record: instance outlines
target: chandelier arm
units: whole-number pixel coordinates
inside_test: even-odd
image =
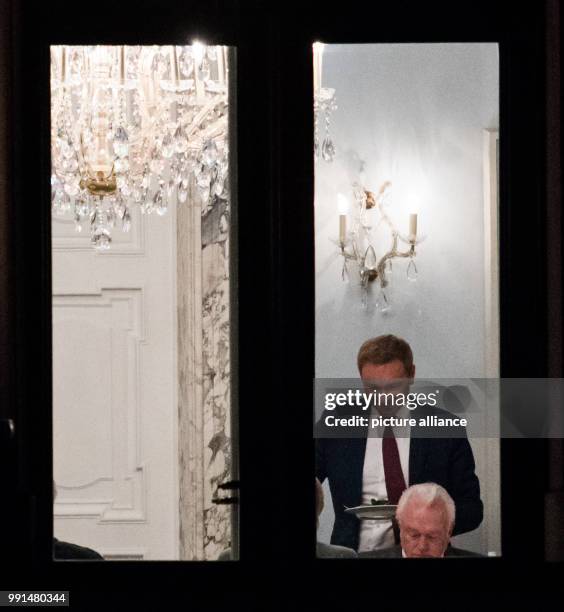
[[[209,113],[216,106],[217,100],[214,99],[209,102],[202,108],[194,118],[192,122],[186,131],[187,136],[188,140],[196,130],[202,121]]]
[[[389,217],[385,212],[383,208],[382,202],[380,197],[383,190],[381,189],[378,195],[377,202],[378,210],[380,214],[382,220],[388,225],[392,232],[397,233],[397,231],[393,223]]]
[[[354,253],[352,253],[349,251],[347,251],[344,245],[341,245],[341,253],[345,260],[358,260],[358,256]]]
[[[107,180],[114,175],[115,171],[115,161],[114,163],[113,161],[112,166],[108,174],[104,177],[106,181]]]
[[[211,140],[219,141],[220,142],[224,142],[227,134],[226,126],[215,126],[208,132],[204,132],[204,134],[200,136],[196,139],[192,139],[188,145],[188,149],[192,151],[199,151],[202,147],[206,141]]]
[[[199,138],[202,142],[206,140],[213,139],[219,139],[224,136],[225,136],[227,127],[227,121],[226,117],[223,117],[217,121],[217,123],[204,130],[203,135]]]
[[[382,257],[379,262],[377,268],[378,276],[381,281],[381,286],[384,287],[387,285],[387,282],[385,274],[385,266],[388,260],[395,258],[401,258],[414,257],[416,253],[415,252],[415,245],[416,244],[412,243],[410,249],[406,251],[397,251],[397,237],[395,237],[394,244],[391,250]]]

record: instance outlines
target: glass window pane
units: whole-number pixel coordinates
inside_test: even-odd
[[[237,495],[237,491],[217,488],[233,479],[236,468],[230,461],[233,448],[230,357],[230,174],[229,67],[233,65],[234,49],[197,43],[183,46],[51,46],[53,336],[54,534],[56,559],[162,560],[213,560],[230,548],[238,522],[225,498]]]
[[[355,387],[361,393],[388,387],[393,399],[420,388],[438,390],[440,408],[467,416],[475,405],[483,406],[480,386],[470,380],[499,378],[498,186],[499,74],[498,45],[490,43],[406,44],[318,44],[314,44],[315,137],[316,373],[318,389],[337,391]],[[471,554],[500,554],[499,440],[483,427],[479,436],[467,429],[468,438],[443,433],[438,439],[417,439],[409,422],[400,431],[383,423],[375,428],[358,422],[356,438],[334,426],[316,429],[317,472],[326,502],[318,524],[318,556],[395,556]],[[372,402],[360,415],[410,417],[423,413],[423,408],[398,404],[389,409],[371,398]],[[456,507],[454,532],[451,537],[447,502],[428,509],[430,496],[443,494],[443,488]],[[350,402],[340,410],[316,401],[316,419],[322,423],[325,415],[338,415],[352,407]],[[430,481],[443,487],[422,487],[397,507],[404,489]],[[496,416],[499,408],[494,398],[483,414]],[[431,530],[424,520],[438,520],[439,532]],[[412,518],[414,511],[430,514]]]

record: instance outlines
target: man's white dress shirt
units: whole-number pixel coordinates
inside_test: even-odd
[[[366,450],[364,461],[362,487],[362,505],[370,505],[372,497],[377,500],[387,499],[387,494],[383,461],[382,446],[382,439],[384,427],[373,428],[372,436],[367,438]],[[361,520],[358,552],[362,552],[386,548],[395,545],[393,529],[391,520],[382,521],[363,519]],[[403,428],[397,427],[393,428],[397,443],[401,467],[406,486],[409,486],[409,469],[410,427]],[[394,417],[401,418],[411,418],[413,413],[405,407],[401,407]],[[373,411],[371,418],[380,415],[377,411]]]

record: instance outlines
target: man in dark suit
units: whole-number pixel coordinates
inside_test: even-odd
[[[316,556],[319,558],[357,558],[357,554],[354,550],[342,546],[327,544],[323,542],[317,541],[316,546]],[[316,512],[317,518],[317,526],[319,523],[319,518],[324,506],[324,497],[321,484],[316,477],[315,482]]]
[[[392,547],[384,549],[360,553],[358,554],[358,558],[362,559],[385,558],[400,558],[405,557],[402,553],[402,548],[400,544]],[[443,557],[448,558],[456,557],[461,558],[471,557],[482,558],[485,556],[478,553],[454,547],[449,544],[444,553]]]
[[[98,553],[92,549],[82,546],[58,540],[57,538],[53,538],[53,558],[59,560],[103,560],[103,557]]]
[[[424,483],[408,487],[400,498],[396,512],[400,533],[400,545],[380,550],[361,553],[359,558],[431,558],[454,557],[482,557],[476,553],[450,546],[450,539],[455,520],[456,511],[454,502],[445,489],[435,483]]]
[[[104,558],[96,551],[90,548],[59,540],[53,536],[53,555],[54,559],[61,560],[103,560]],[[55,482],[53,479],[53,501],[55,501],[57,490]]]
[[[466,436],[429,438],[400,434],[393,428],[386,427],[379,437],[333,438],[317,437],[316,442],[316,475],[321,482],[328,478],[335,514],[335,521],[330,543],[351,548],[359,552],[387,548],[399,542],[397,528],[392,522],[360,521],[353,515],[345,512],[346,508],[370,503],[372,499],[385,499],[395,505],[408,485],[433,481],[443,486],[453,498],[457,508],[456,522],[453,527],[453,535],[473,530],[482,522],[483,508],[473,454]],[[392,335],[384,335],[366,341],[359,350],[357,364],[363,383],[370,387],[371,381],[388,382],[393,393],[407,393],[415,375],[412,351],[407,342]],[[378,406],[378,411],[384,416],[394,414],[393,409]]]

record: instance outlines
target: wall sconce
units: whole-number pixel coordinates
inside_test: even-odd
[[[383,312],[388,310],[390,306],[389,297],[384,290],[389,284],[392,271],[392,261],[397,258],[410,258],[406,272],[408,280],[416,281],[418,272],[414,259],[416,255],[415,246],[422,241],[417,238],[418,213],[414,212],[409,215],[409,223],[408,234],[403,235],[398,231],[383,208],[391,192],[391,182],[383,183],[376,195],[357,182],[353,184],[354,201],[356,205],[351,230],[347,233],[347,222],[349,210],[349,202],[342,193],[337,194],[337,203],[339,219],[339,237],[336,242],[343,258],[342,279],[346,281],[349,277],[348,262],[357,263],[360,282],[363,289],[363,303],[366,307],[369,283],[379,281],[380,293],[377,303],[377,308]],[[372,238],[372,232],[382,224],[388,227],[391,237],[391,247],[378,259]],[[407,245],[406,250],[400,250],[400,243]],[[377,220],[373,218],[376,214],[379,218]]]
[[[330,134],[330,124],[331,112],[337,109],[335,94],[335,89],[322,87],[322,64],[324,44],[316,41],[313,45],[313,63],[314,85],[314,151],[317,158],[320,154],[325,161],[330,162],[334,159],[336,152],[335,146]],[[324,114],[325,126],[325,135],[320,148],[319,141],[319,128],[318,126],[321,114]]]

